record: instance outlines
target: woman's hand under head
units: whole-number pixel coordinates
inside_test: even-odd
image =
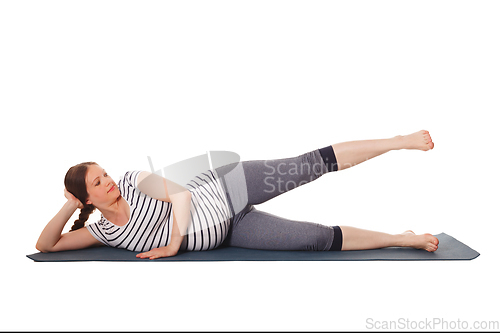
[[[77,199],[74,195],[67,191],[66,187],[64,190],[64,195],[68,200],[70,202],[74,204],[78,209],[82,209],[84,206],[81,202],[81,201]]]

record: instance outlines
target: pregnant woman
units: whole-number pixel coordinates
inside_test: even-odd
[[[36,247],[40,252],[50,252],[81,249],[96,246],[111,246],[138,252],[137,257],[153,259],[175,255],[181,251],[194,251],[209,250],[222,246],[230,246],[270,250],[299,250],[332,251],[363,250],[387,247],[411,247],[432,252],[438,249],[438,239],[430,234],[415,235],[411,230],[395,235],[347,226],[328,226],[315,223],[289,220],[258,210],[254,206],[316,179],[327,173],[346,169],[392,150],[411,149],[426,151],[435,148],[429,133],[423,130],[412,134],[385,139],[353,141],[335,144],[294,157],[285,159],[246,161],[234,163],[200,173],[184,186],[150,172],[142,171],[128,171],[117,184],[98,164],[92,162],[82,163],[70,168],[65,177],[65,196],[68,200],[62,208],[46,226],[39,237]],[[65,225],[77,209],[81,211],[70,232],[61,234]],[[84,225],[89,216],[96,208],[102,213],[99,222]]]

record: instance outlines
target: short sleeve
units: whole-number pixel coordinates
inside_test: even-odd
[[[137,188],[137,182],[139,174],[143,171],[127,171],[123,177],[124,184],[125,184],[132,187]]]
[[[111,246],[108,242],[103,232],[100,227],[102,226],[102,217],[101,220],[97,222],[91,223],[86,226],[90,233],[94,238],[102,243],[107,246]]]

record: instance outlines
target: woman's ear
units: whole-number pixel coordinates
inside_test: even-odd
[[[87,198],[86,203],[87,205],[91,205],[93,203],[88,199]]]

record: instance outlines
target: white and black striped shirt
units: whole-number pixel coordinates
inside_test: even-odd
[[[108,246],[141,252],[168,245],[171,238],[173,221],[172,204],[154,199],[141,193],[137,187],[137,179],[141,171],[126,172],[122,179],[117,184],[122,196],[130,206],[130,220],[123,226],[116,226],[101,215],[100,221],[88,225],[87,228],[96,239]],[[190,211],[191,221],[180,249],[186,251],[194,251],[214,249],[222,243],[227,236],[231,216],[229,206],[221,182],[210,169],[193,178],[185,187],[192,193]]]

